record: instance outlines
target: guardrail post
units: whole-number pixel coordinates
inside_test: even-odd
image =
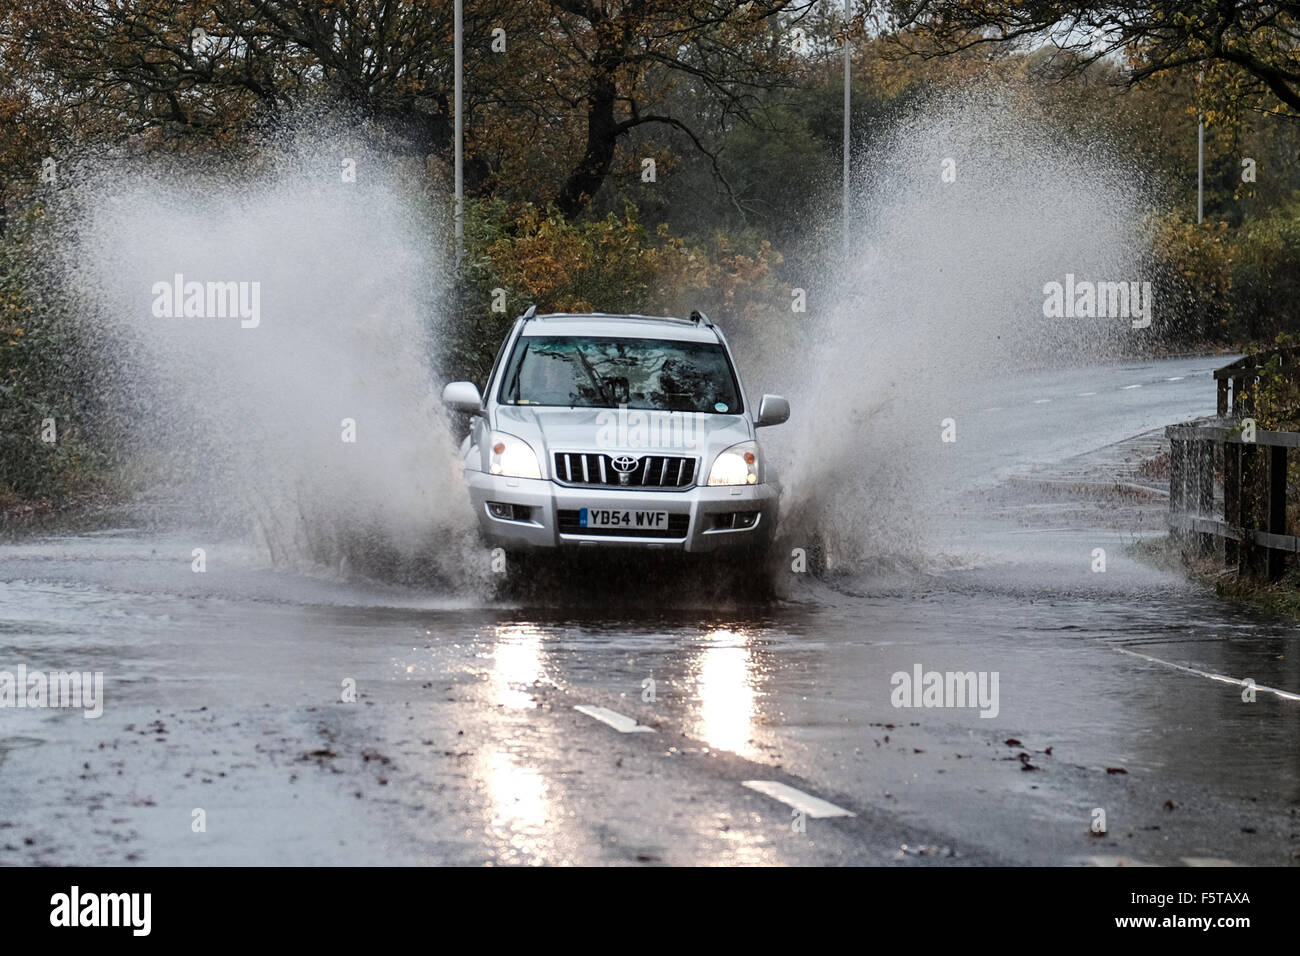
[[[1268,508],[1268,529],[1270,533],[1282,535],[1286,534],[1287,449],[1282,446],[1271,446],[1270,451],[1270,462]],[[1276,580],[1281,577],[1285,569],[1285,552],[1276,548],[1269,548],[1267,559],[1267,572],[1270,580]]]

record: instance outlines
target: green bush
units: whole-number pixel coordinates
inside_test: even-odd
[[[1300,333],[1300,196],[1296,196],[1284,205],[1272,210],[1266,217],[1247,222],[1238,232],[1232,290],[1232,307],[1238,318],[1239,338],[1254,340],[1274,337],[1283,332]]]

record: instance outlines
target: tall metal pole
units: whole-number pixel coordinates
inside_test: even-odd
[[[1203,169],[1204,135],[1205,127],[1203,114],[1199,114],[1198,119],[1198,188],[1197,223],[1201,224],[1203,220]]]
[[[843,250],[847,254],[849,250],[850,234],[850,146],[851,138],[850,99],[851,49],[850,38],[851,0],[844,0],[844,77],[843,136],[842,234]]]
[[[1203,220],[1203,163],[1204,141],[1204,114],[1199,110],[1201,99],[1201,87],[1203,80],[1203,70],[1198,70],[1196,77],[1196,96],[1198,108],[1198,186],[1197,223],[1201,224]]]
[[[455,206],[455,223],[456,259],[458,268],[464,256],[463,139],[464,128],[463,119],[463,56],[462,52],[463,36],[463,0],[454,0],[454,96]]]

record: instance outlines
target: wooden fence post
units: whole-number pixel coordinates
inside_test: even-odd
[[[1270,449],[1270,467],[1268,491],[1268,529],[1271,534],[1286,535],[1287,448],[1273,445]],[[1285,551],[1271,547],[1268,551],[1267,570],[1269,580],[1278,580],[1285,570]]]

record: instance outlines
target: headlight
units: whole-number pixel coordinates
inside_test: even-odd
[[[525,442],[511,435],[493,432],[490,437],[490,472],[494,475],[537,479],[541,477],[538,459],[532,448]]]
[[[749,441],[732,446],[719,454],[713,464],[707,482],[709,486],[755,484],[758,480],[758,449],[755,442]]]

